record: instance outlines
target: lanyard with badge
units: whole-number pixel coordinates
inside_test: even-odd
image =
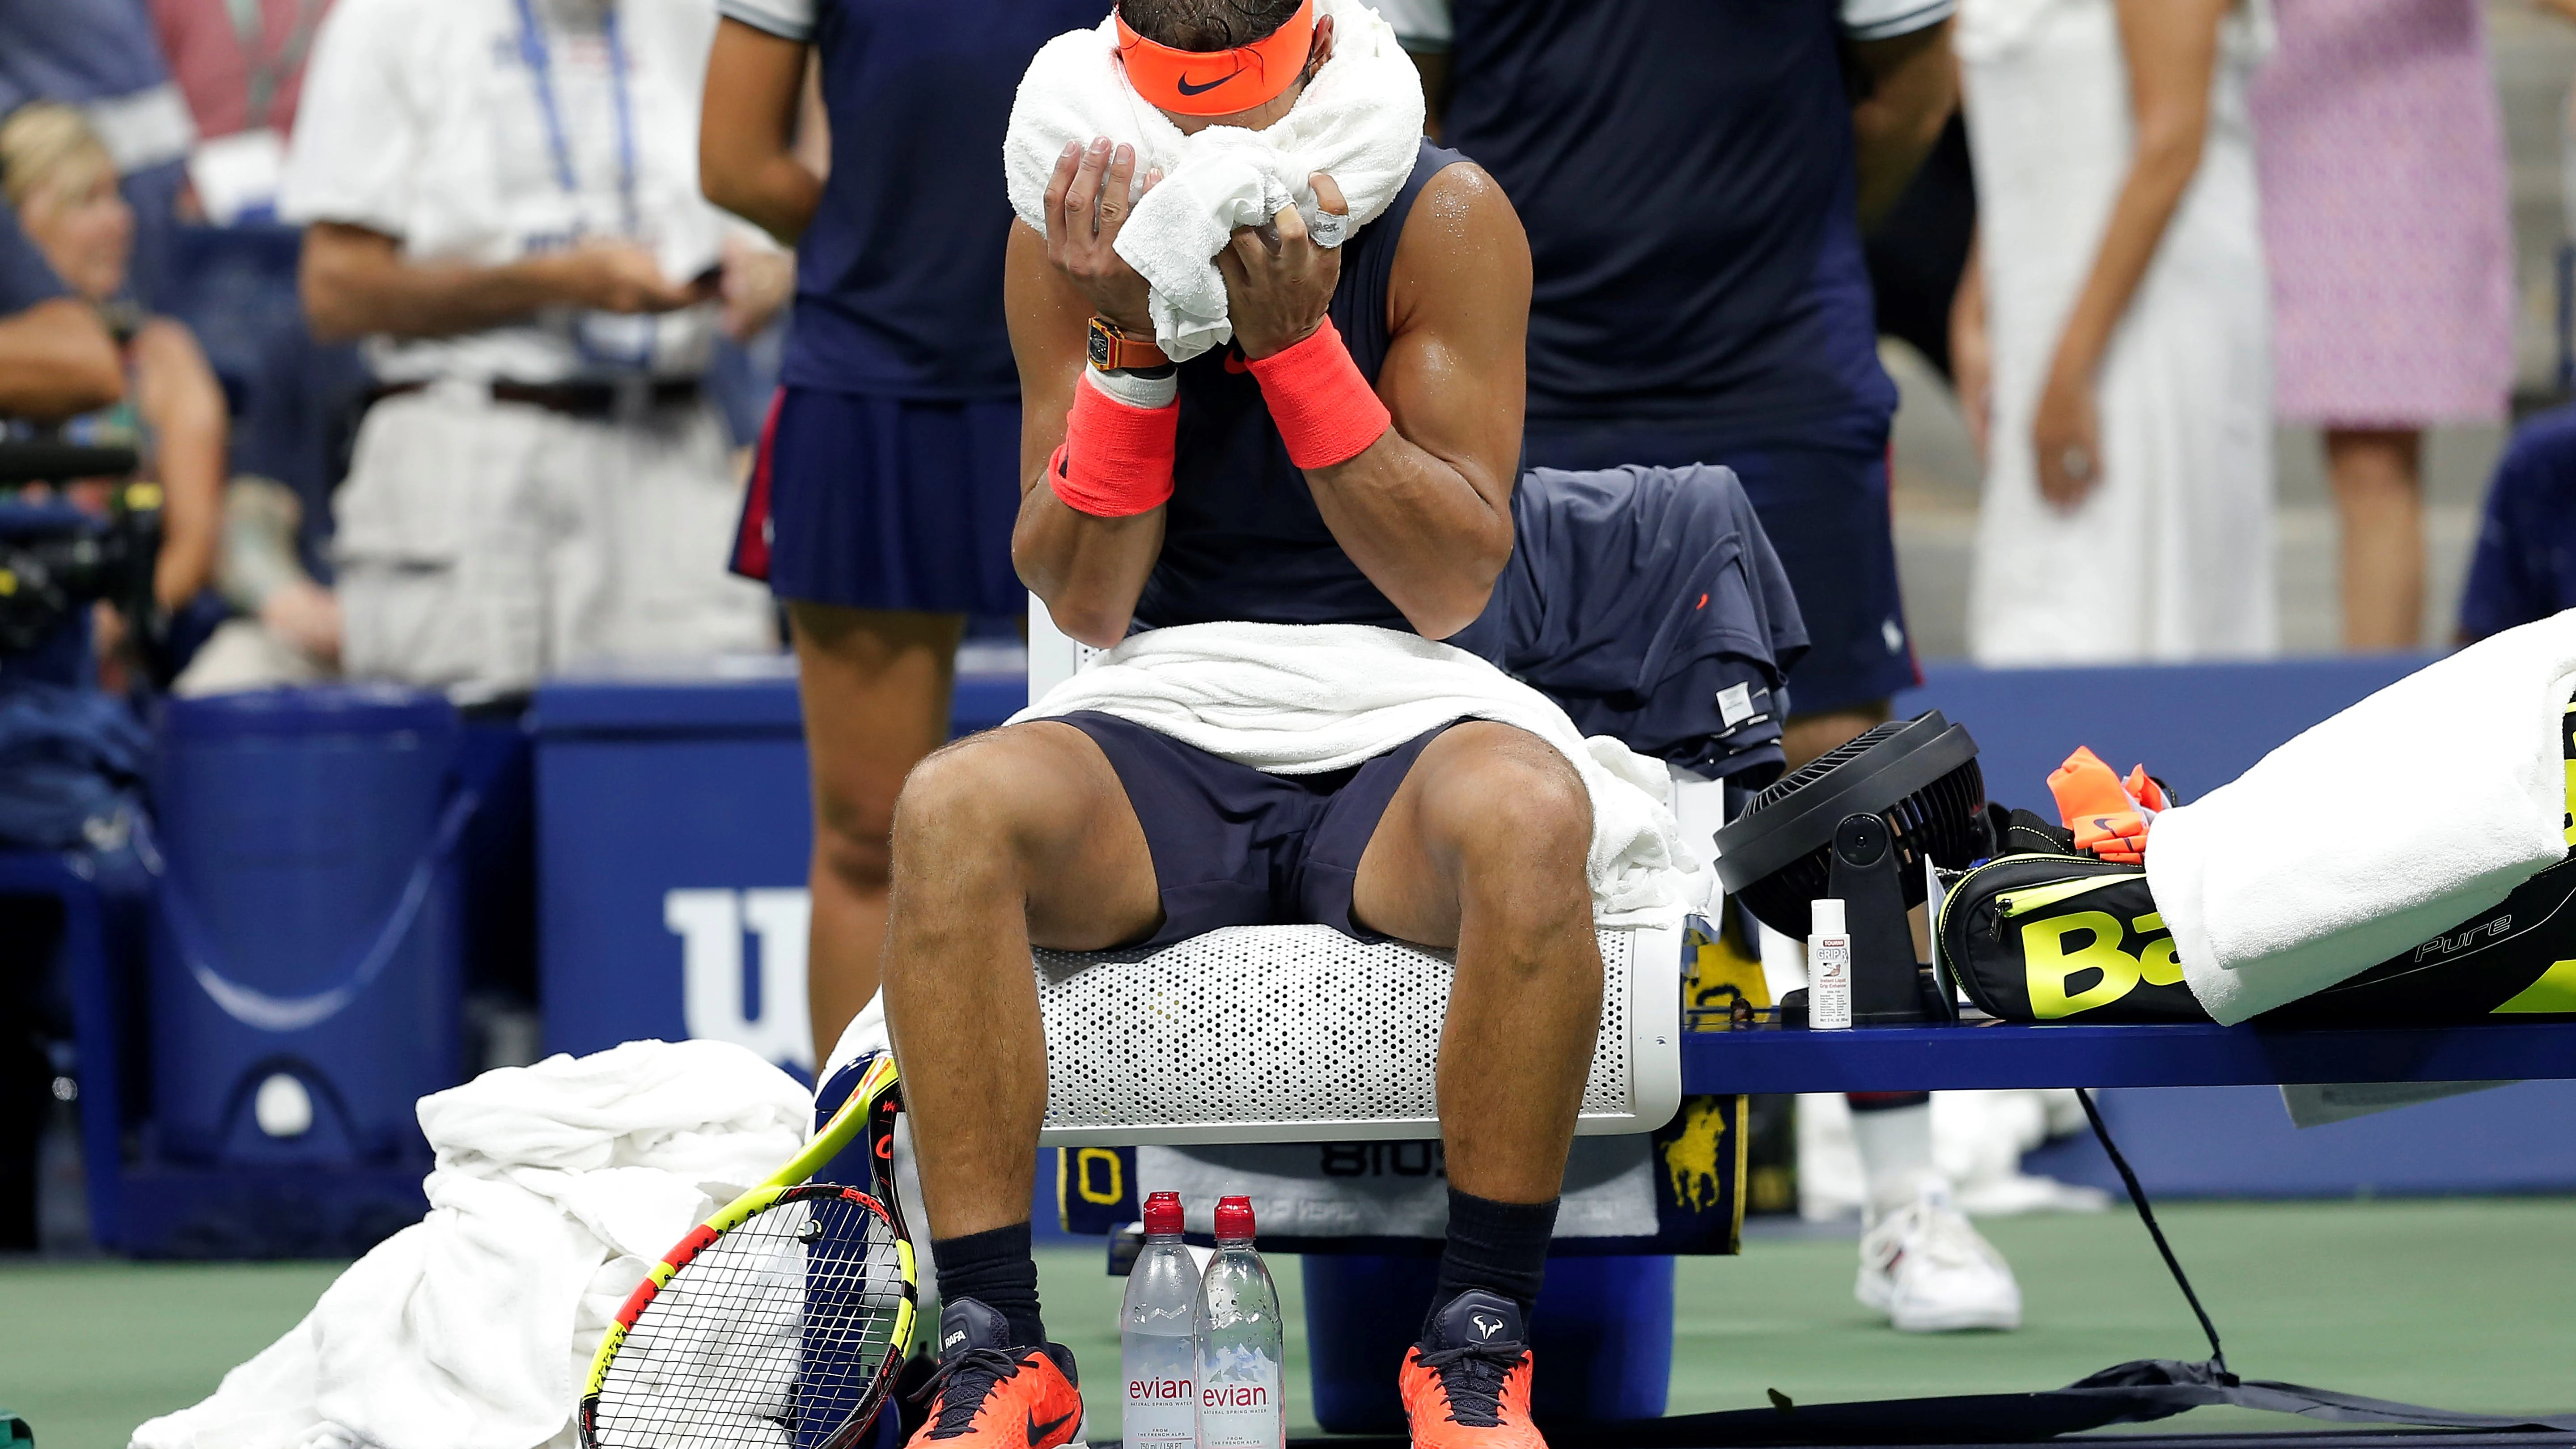
[[[268,44],[263,0],[227,0],[227,9],[246,68],[246,126],[273,127],[271,108],[283,79],[300,68],[320,20],[323,0],[298,0],[295,17],[282,43],[272,51]]]
[[[520,23],[519,54],[529,71],[547,134],[556,180],[575,209],[576,235],[581,228],[579,187],[567,130],[554,85],[550,45],[533,0],[515,0]],[[622,235],[640,241],[642,228],[638,198],[636,141],[627,78],[627,62],[616,0],[608,0],[602,16],[618,152],[618,194]],[[650,369],[658,323],[654,317],[582,312],[576,323],[574,342],[587,360],[614,366]]]
[[[303,64],[325,7],[324,0],[297,0],[293,22],[277,45],[270,45],[264,0],[226,0],[226,8],[244,70],[244,108],[241,128],[226,135],[204,138],[191,150],[186,164],[197,198],[208,219],[223,227],[246,221],[272,220],[285,169],[286,143],[274,113],[278,93]]]

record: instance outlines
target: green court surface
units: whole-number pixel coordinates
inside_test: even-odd
[[[2576,1410],[2576,1198],[2315,1204],[2177,1205],[2164,1211],[2170,1236],[2220,1327],[2239,1372],[2460,1409],[2494,1411]],[[1742,1258],[1682,1261],[1672,1411],[1759,1407],[1772,1387],[1801,1402],[2054,1387],[2126,1358],[2203,1356],[2196,1330],[2134,1217],[2114,1214],[1989,1221],[1982,1226],[2018,1269],[2027,1300],[2026,1327],[2014,1335],[1901,1336],[1876,1323],[1849,1298],[1854,1251],[1849,1238],[1754,1236]],[[133,1424],[209,1393],[224,1370],[293,1325],[336,1271],[336,1265],[155,1265],[0,1263],[0,1403],[28,1416],[44,1449],[118,1449]],[[1042,1255],[1050,1328],[1092,1368],[1092,1432],[1114,1435],[1117,1281],[1105,1277],[1097,1249],[1060,1249]],[[1274,1261],[1289,1303],[1291,1433],[1315,1432],[1304,1406],[1302,1319],[1293,1260]],[[2157,1427],[2184,1430],[2303,1427],[2282,1416],[2206,1408]]]

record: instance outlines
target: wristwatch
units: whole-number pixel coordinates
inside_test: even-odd
[[[1155,344],[1151,337],[1136,337],[1115,324],[1095,315],[1090,319],[1088,333],[1088,359],[1090,366],[1104,372],[1136,372],[1151,376],[1167,375],[1174,364]]]

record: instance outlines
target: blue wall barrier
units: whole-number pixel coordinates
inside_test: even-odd
[[[545,1052],[589,1053],[636,1038],[733,1040],[810,1079],[814,1066],[805,1001],[812,796],[794,678],[785,674],[761,679],[685,682],[564,682],[540,688],[527,723],[535,741],[539,964]],[[1025,705],[1025,674],[960,671],[952,712],[953,734],[996,726]],[[1040,1236],[1058,1236],[1051,1153],[1038,1163],[1034,1224]]]
[[[2055,817],[2045,779],[2079,745],[2087,745],[2122,774],[2141,761],[2189,800],[2235,778],[2272,749],[2319,721],[2431,662],[2433,655],[2389,654],[2240,663],[2055,669],[1982,669],[1955,661],[1928,665],[1925,686],[1898,696],[1900,716],[1938,707],[1976,738],[1989,799]],[[2425,750],[2438,750],[2438,740],[2427,738]]]
[[[742,1041],[794,1065],[810,1054],[801,1013],[776,1007],[787,990],[801,1003],[810,800],[792,679],[713,683],[548,685],[537,698],[541,948],[548,1050],[592,1051],[635,1036],[714,1035]],[[2046,775],[2079,743],[2123,769],[2141,760],[2190,798],[2226,782],[2298,731],[2424,664],[2425,656],[2378,656],[2252,664],[1998,671],[1935,664],[1924,687],[1898,699],[1900,712],[1940,707],[1977,737],[1992,798],[2047,811]],[[2110,1093],[2108,1112],[2155,1190],[2212,1196],[2576,1189],[2576,1150],[2555,1127],[2576,1105],[2576,1086],[2535,1084],[2294,1133],[2274,1093],[2261,1089],[2148,1090]],[[997,723],[1022,704],[1015,676],[962,677],[954,725],[961,732]],[[2108,1167],[2088,1145],[2059,1144],[2039,1164],[2061,1176],[2108,1182]]]

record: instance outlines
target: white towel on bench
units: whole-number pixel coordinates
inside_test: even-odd
[[[262,1353],[228,1373],[208,1400],[135,1429],[130,1449],[569,1449],[578,1441],[572,1417],[580,1384],[608,1322],[651,1265],[723,1200],[768,1175],[808,1139],[813,1099],[794,1079],[746,1049],[719,1041],[637,1041],[579,1059],[559,1055],[525,1068],[500,1068],[419,1101],[419,1118],[436,1155],[426,1219],[391,1236],[343,1273],[304,1320]]]
[[[2277,748],[2235,781],[2157,817],[2145,856],[2150,890],[2176,944],[2187,984],[2212,1017],[2230,1025],[2335,984],[2494,906],[2526,878],[2566,857],[2567,781],[2561,736],[2563,715],[2576,683],[2576,610],[2484,640],[2389,686]]]
[[[1670,786],[1667,768],[1606,737],[1583,738],[1555,703],[1473,654],[1410,634],[1365,625],[1291,625],[1227,622],[1154,629],[1128,638],[1014,717],[1013,723],[1084,710],[1110,714],[1251,768],[1282,775],[1313,774],[1352,767],[1462,717],[1492,720],[1524,729],[1557,749],[1579,773],[1592,800],[1593,834],[1587,863],[1598,925],[1615,927],[1672,925],[1699,895],[1684,873],[1700,870],[1667,806]]]

